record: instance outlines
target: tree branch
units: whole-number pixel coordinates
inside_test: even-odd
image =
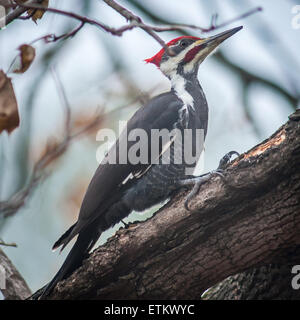
[[[63,101],[63,107],[65,115],[64,131],[62,140],[59,142],[54,142],[50,140],[48,142],[45,153],[38,159],[34,165],[32,173],[26,186],[12,195],[8,200],[0,201],[0,216],[8,217],[13,215],[22,207],[23,207],[27,199],[34,191],[37,186],[47,175],[46,170],[50,163],[62,156],[68,149],[70,145],[74,140],[88,132],[102,122],[104,116],[102,112],[100,112],[88,123],[82,128],[76,132],[72,132],[71,117],[71,108],[67,99],[65,91],[59,78],[52,68],[57,88]]]
[[[181,192],[168,204],[147,221],[131,224],[128,229],[121,229],[104,245],[97,248],[69,278],[59,283],[49,299],[197,299],[207,289],[229,276],[253,268],[272,263],[288,264],[292,262],[290,252],[300,246],[300,110],[291,115],[289,121],[275,132],[271,137],[238,158],[226,169],[224,182],[220,177],[213,178],[203,185],[198,195],[191,203],[191,213],[184,210],[184,202],[187,192]]]
[[[7,14],[7,15],[5,18],[5,24],[7,25],[16,19],[18,19],[21,15],[27,11],[27,8],[19,6],[20,7],[15,7],[17,6],[12,4],[11,7],[15,10],[13,10]],[[38,4],[42,2],[42,0],[29,0],[25,3],[28,5]],[[14,2],[15,1],[11,0],[10,2]],[[8,5],[7,8],[9,7]],[[3,19],[2,17],[1,19]]]
[[[201,298],[205,300],[300,300],[300,290],[293,289],[291,283],[294,276],[291,272],[293,264],[271,264],[264,266],[248,270],[247,271],[227,278],[223,281],[207,291]],[[292,253],[298,260],[294,264],[298,264],[300,249],[298,246]]]
[[[205,28],[194,25],[186,24],[179,24],[175,23],[166,25],[162,27],[151,26],[143,22],[141,18],[130,11],[113,0],[102,0],[108,5],[125,18],[130,23],[119,28],[113,28],[99,21],[71,12],[49,7],[45,7],[33,1],[29,1],[24,3],[19,0],[13,0],[18,7],[14,12],[21,8],[23,11],[21,10],[19,15],[15,14],[15,18],[29,9],[46,11],[62,15],[79,20],[81,23],[80,27],[74,30],[69,34],[64,35],[57,37],[53,34],[42,37],[45,41],[53,42],[63,38],[73,37],[86,23],[93,25],[115,36],[121,36],[125,32],[135,28],[139,28],[143,30],[159,43],[166,51],[170,55],[175,55],[166,44],[163,39],[156,34],[156,32],[173,31],[178,31],[186,28],[199,30],[204,33],[220,28],[239,20],[247,17],[259,11],[263,11],[261,7],[254,8],[239,16],[219,25],[212,23],[209,28]],[[6,24],[10,23],[13,19],[6,16]]]
[[[8,243],[4,241],[0,238],[0,246],[3,245],[1,246],[13,247],[17,247],[17,244],[13,242],[12,243]]]
[[[16,269],[12,263],[0,248],[0,283],[6,288],[0,288],[3,295],[6,300],[17,300],[24,299],[31,294],[30,290],[25,281]]]
[[[62,39],[66,40],[67,38],[71,38],[75,36],[83,27],[85,23],[83,22],[81,22],[78,27],[69,32],[67,32],[59,36],[57,36],[54,34],[48,34],[44,36],[38,38],[34,40],[30,43],[31,45],[36,42],[42,40],[44,40],[46,43],[55,42]]]

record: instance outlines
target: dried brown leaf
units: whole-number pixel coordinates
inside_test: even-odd
[[[0,72],[0,133],[5,130],[10,134],[15,128],[19,126],[19,116],[17,103],[13,87],[11,81],[1,69]]]
[[[35,49],[31,46],[26,44],[22,44],[18,49],[20,51],[19,55],[15,58],[11,65],[9,69],[9,72],[19,73],[23,73],[28,70],[35,57]]]
[[[36,23],[37,20],[41,19],[46,11],[42,10],[36,10],[30,9],[28,10],[27,11],[28,15],[32,17],[30,18]],[[48,9],[49,1],[50,0],[45,0],[40,3],[43,7],[47,7]]]

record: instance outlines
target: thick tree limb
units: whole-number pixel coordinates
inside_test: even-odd
[[[59,283],[50,297],[52,299],[147,299],[152,298],[177,299],[182,298],[186,299],[199,298],[204,291],[227,277],[253,268],[272,263],[291,264],[291,254],[300,244],[300,110],[291,116],[289,121],[268,139],[241,156],[230,165],[225,173],[226,182],[219,177],[213,178],[204,185],[197,196],[191,203],[191,212],[186,211],[183,204],[187,193],[182,191],[171,202],[147,221],[133,224],[127,229],[121,229],[104,245],[95,250],[79,269],[67,279]],[[287,278],[290,284],[290,273]]]
[[[0,288],[3,295],[6,300],[17,300],[24,299],[30,294],[30,290],[25,281],[20,274],[16,269],[12,263],[1,249],[0,250],[0,284],[1,284]],[[2,287],[3,283],[5,285]]]

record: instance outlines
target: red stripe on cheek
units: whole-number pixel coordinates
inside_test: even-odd
[[[191,61],[200,50],[201,49],[201,45],[197,46],[188,51],[184,58],[184,62],[187,63]]]

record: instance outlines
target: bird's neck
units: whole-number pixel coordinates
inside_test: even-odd
[[[183,102],[186,106],[190,106],[193,110],[195,103],[195,99],[198,95],[201,90],[202,93],[202,89],[197,78],[197,73],[192,73],[188,75],[184,75],[184,76],[178,73],[174,73],[170,78],[172,88],[171,89]]]
[[[197,72],[186,76],[182,76],[181,74],[177,74],[170,78],[171,83],[172,87],[171,91],[175,93],[183,102],[184,106],[183,107],[189,114],[191,110],[192,112],[200,122],[196,126],[201,129],[204,129],[204,135],[206,136],[208,124],[208,107],[205,95],[202,88],[199,83],[197,76]]]

